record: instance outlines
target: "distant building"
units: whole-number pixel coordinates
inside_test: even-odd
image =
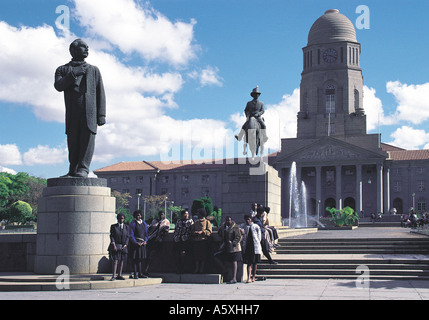
[[[270,217],[273,225],[280,225],[280,179],[276,170],[269,165],[262,165],[263,174],[250,175],[250,169],[259,167],[253,166],[245,159],[224,159],[219,161],[207,161],[207,163],[183,161],[169,164],[159,161],[122,162],[93,171],[98,177],[107,179],[109,188],[124,193],[130,193],[131,197],[129,207],[131,212],[137,209],[139,203],[141,209],[145,209],[143,201],[138,195],[146,196],[153,195],[167,195],[168,207],[173,200],[175,205],[184,208],[191,209],[194,199],[210,196],[214,205],[222,209],[223,216],[228,215],[232,216],[234,220],[240,223],[243,222],[243,215],[250,212],[250,203],[255,202],[271,208]],[[276,152],[268,157],[268,163],[275,158]]]
[[[165,164],[160,161],[138,161],[136,162],[122,162],[103,168],[93,171],[98,177],[108,179],[108,185],[111,189],[124,193],[128,193],[132,196],[129,207],[133,211],[137,209],[138,195],[146,196],[153,195],[167,195],[169,201],[174,201],[174,205],[190,209],[194,199],[209,196],[212,198],[214,204],[220,205],[222,201],[220,192],[222,187],[222,174],[226,164],[203,164],[193,163],[187,164],[183,162],[179,164]],[[140,206],[143,208],[143,201]]]

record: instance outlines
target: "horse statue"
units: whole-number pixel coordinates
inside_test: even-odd
[[[257,85],[250,94],[253,98],[253,100],[248,102],[244,111],[247,119],[238,135],[235,135],[235,138],[239,141],[244,140],[243,151],[243,155],[247,155],[247,145],[252,153],[252,161],[258,153],[261,158],[264,151],[264,144],[267,140],[266,130],[266,126],[264,120],[262,116],[264,113],[264,106],[263,102],[259,101],[258,99],[261,94]]]

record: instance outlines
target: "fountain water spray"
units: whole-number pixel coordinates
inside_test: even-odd
[[[294,228],[304,227],[308,227],[308,221],[307,217],[308,213],[308,199],[306,187],[304,181],[301,182],[301,186],[298,185],[297,176],[296,162],[293,162],[291,166],[290,172],[289,187],[290,194],[289,203],[289,227],[296,227]],[[295,224],[292,226],[292,220]]]

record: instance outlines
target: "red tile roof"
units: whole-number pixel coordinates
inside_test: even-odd
[[[224,167],[228,164],[237,163],[238,159],[230,159],[222,159],[216,160],[212,159],[208,160],[195,160],[191,161],[187,160],[175,161],[171,161],[170,163],[161,161],[138,161],[122,162],[98,169],[94,170],[94,173],[118,172],[127,171],[155,171],[159,170],[163,171],[174,170],[193,170],[216,169]],[[268,156],[269,163],[277,156],[278,152],[274,152]]]
[[[133,161],[131,162],[122,162],[118,163],[105,167],[95,170],[93,171],[96,172],[101,172],[122,171],[138,171],[155,170],[154,168],[144,161]]]
[[[429,150],[403,150],[401,151],[388,151],[391,160],[399,161],[416,160],[429,160]]]

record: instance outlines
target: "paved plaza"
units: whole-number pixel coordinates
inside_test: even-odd
[[[370,277],[364,281],[359,281],[357,273],[356,279],[352,280],[326,279],[322,280],[300,279],[286,279],[259,281],[253,283],[221,284],[158,284],[139,287],[98,290],[87,290],[32,292],[0,292],[0,300],[132,300],[136,299],[147,300],[168,300],[170,305],[176,301],[219,301],[219,303],[230,301],[242,301],[291,300],[429,300],[429,281],[411,280],[375,280],[371,281]],[[383,238],[399,237],[404,238],[413,238],[426,236],[410,233],[410,229],[394,228],[359,228],[351,231],[321,231],[308,235],[296,236],[300,238],[348,238],[352,237]],[[414,256],[415,259],[429,259],[427,256]],[[348,255],[342,255],[343,258]],[[397,258],[405,256],[401,255]]]
[[[242,301],[247,300],[251,301],[262,300],[429,300],[429,281],[403,281],[399,280],[381,281],[370,281],[369,287],[357,287],[356,281],[331,279],[323,280],[300,280],[296,279],[270,280],[260,281],[251,284],[239,283],[234,285],[228,284],[163,284],[130,288],[99,290],[28,292],[6,292],[0,293],[0,300],[161,300],[178,301],[182,300],[211,301],[232,301],[237,300]]]

